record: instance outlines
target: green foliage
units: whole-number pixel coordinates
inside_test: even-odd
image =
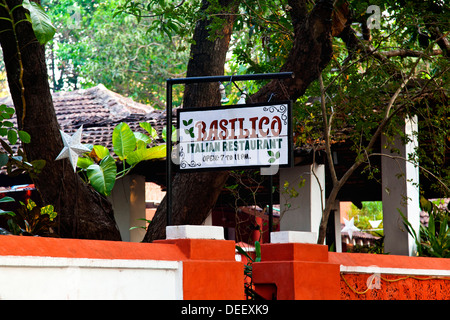
[[[28,0],[24,0],[22,4],[18,5],[13,8],[9,8],[5,0],[0,3],[0,6],[7,10],[10,18],[2,17],[2,19],[11,23],[11,30],[16,36],[16,31],[15,29],[18,24],[24,22],[30,22],[36,37],[41,44],[45,44],[52,39],[55,33],[55,29],[50,20],[49,16],[45,12],[43,8],[37,3]],[[29,15],[27,12],[27,20],[14,21],[13,16],[13,11],[22,6],[29,11]]]
[[[432,1],[421,2],[415,1],[379,1],[349,1],[355,22],[351,26],[357,33],[357,41],[366,48],[371,48],[372,52],[360,50],[351,51],[343,40],[337,37],[333,38],[333,58],[322,74],[326,90],[325,100],[332,142],[344,141],[352,144],[351,148],[354,152],[355,160],[367,159],[367,154],[375,150],[364,150],[386,114],[386,107],[394,93],[413,68],[414,76],[405,89],[401,91],[390,113],[391,119],[384,131],[387,137],[403,136],[401,123],[407,115],[417,115],[419,120],[418,140],[420,148],[408,157],[413,161],[418,161],[423,168],[433,173],[435,177],[422,170],[425,177],[432,179],[434,190],[447,197],[448,191],[436,182],[435,176],[448,185],[450,169],[445,164],[448,157],[450,129],[448,95],[450,60],[442,55],[431,53],[441,48],[432,40],[430,30],[438,26],[443,34],[448,34],[450,13],[449,8],[444,2]],[[319,83],[315,82],[310,85],[305,94],[294,106],[294,118],[295,142],[299,145],[321,148],[323,144],[323,130],[320,97],[321,93]],[[370,30],[371,40],[364,39],[362,26],[368,17],[366,10],[369,5],[379,5],[381,10],[381,28]],[[365,173],[370,178],[377,178],[378,169],[367,160]],[[410,50],[420,54],[420,57],[404,55],[387,55],[403,50]],[[428,36],[426,47],[418,39],[420,33]]]
[[[300,177],[300,181],[298,185],[299,186],[295,186],[291,187],[289,182],[287,181],[286,180],[283,184],[283,193],[285,193],[291,198],[295,198],[299,196],[299,190],[303,187],[305,183],[305,179],[302,177]]]
[[[429,215],[428,228],[421,224],[418,236],[411,224],[399,209],[399,212],[403,219],[404,224],[410,234],[415,240],[417,247],[417,252],[419,256],[433,257],[450,258],[450,208],[443,208],[428,200],[423,197],[422,196],[420,202],[422,210],[426,211]]]
[[[14,128],[14,124],[10,121],[15,112],[14,108],[10,108],[3,104],[0,107],[0,136],[7,137],[7,142],[0,137],[0,143],[4,150],[0,154],[0,168],[5,168],[8,175],[12,177],[25,173],[32,177],[36,177],[46,165],[46,160],[36,160],[28,162],[22,149],[18,146],[16,153],[11,147],[19,142],[26,143],[30,143],[31,137],[27,132]],[[0,215],[10,217],[7,221],[11,234],[42,235],[54,235],[53,227],[56,215],[53,206],[49,205],[41,208],[37,208],[35,203],[30,199],[26,205],[21,202],[22,206],[15,212],[9,210],[7,211],[0,209]],[[3,197],[0,201],[0,203],[14,202],[15,200],[10,197]],[[0,232],[8,234],[5,230]]]
[[[130,227],[129,229],[130,231],[136,229],[142,229],[147,230],[147,226],[133,226],[135,227]],[[145,221],[148,226],[150,224],[152,220],[143,218],[139,218],[141,219],[136,219],[138,220]]]
[[[171,141],[176,141],[177,139],[177,134],[176,129],[173,125],[172,127],[172,132]],[[162,130],[162,138],[165,142],[167,138],[166,128],[165,126]]]
[[[191,34],[192,30],[191,24],[189,23],[193,16],[192,4],[197,4],[196,1],[168,1],[154,0],[146,1],[146,3],[135,1],[126,0],[118,6],[114,16],[125,13],[135,16],[138,23],[147,18],[154,18],[148,26],[147,33],[150,33],[155,31],[167,35],[171,40],[174,35],[180,35],[185,36]]]
[[[383,220],[382,201],[369,201],[367,202],[362,202],[362,208],[358,209],[353,203],[351,206],[349,214],[349,219],[354,218],[355,224],[356,227],[362,230],[369,230],[373,228],[369,221]],[[379,236],[383,234],[382,230],[378,230],[374,235]],[[381,222],[378,228],[381,229],[383,228],[383,222]]]
[[[259,298],[258,294],[254,291],[253,287],[252,276],[252,263],[261,261],[261,246],[259,241],[255,241],[255,257],[252,257],[245,249],[238,245],[234,246],[238,253],[244,256],[248,260],[244,266],[244,275],[246,279],[244,286],[245,293],[248,300],[253,300]]]
[[[10,121],[15,112],[14,108],[6,106],[4,103],[0,107],[0,136],[7,137],[7,139],[11,145],[16,145],[19,136],[24,143],[29,143],[31,139],[28,133],[24,132],[25,131],[20,131],[14,128],[14,123]]]
[[[0,168],[5,168],[9,176],[15,176],[25,172],[29,174],[32,178],[41,172],[46,163],[45,160],[36,160],[29,162],[27,160],[24,151],[19,146],[15,152],[12,147],[20,142],[25,143],[30,143],[31,139],[30,135],[26,132],[22,130],[17,130],[14,126],[14,124],[11,120],[15,112],[14,108],[8,107],[4,103],[0,107],[0,136],[2,137],[6,137],[6,140],[0,138],[0,143],[4,151],[0,151]]]
[[[49,17],[45,12],[43,8],[38,3],[28,0],[24,0],[23,5],[30,13],[29,20],[31,21],[34,33],[36,37],[41,44],[45,44],[52,39],[56,31],[55,27],[52,24]]]
[[[127,159],[127,163],[132,166],[134,166],[140,162],[143,161],[155,159],[162,158],[166,156],[166,146],[165,144],[163,145],[155,146],[151,148],[138,148],[129,154]]]
[[[182,18],[181,10],[187,11],[186,4],[162,18],[158,16],[150,17],[144,13],[138,19],[124,12],[127,7],[125,0],[111,0],[99,2],[85,0],[74,2],[70,0],[46,0],[42,2],[57,29],[55,37],[48,47],[50,51],[48,64],[50,68],[51,85],[54,91],[93,87],[101,83],[111,90],[140,102],[159,108],[165,108],[165,80],[169,78],[183,76],[186,69],[189,53],[188,42],[174,31],[180,25],[186,26],[190,24],[177,23],[173,17]],[[174,102],[180,105],[182,86],[174,87]],[[175,1],[165,1],[161,4],[168,10],[175,5]],[[155,7],[160,4],[151,1],[145,7]]]
[[[306,182],[306,180],[303,176],[299,176],[298,179],[298,185],[297,183],[293,184],[289,183],[289,181],[284,181],[283,186],[280,190],[280,202],[283,202],[282,198],[283,200],[284,198],[284,204],[285,210],[294,209],[292,206],[291,200],[298,197],[300,194],[301,190],[304,186]],[[282,217],[284,213],[285,212],[281,212],[279,217]]]
[[[364,146],[382,120],[385,106],[408,72],[414,67],[415,80],[398,97],[396,104],[403,106],[402,112],[395,117],[385,131],[390,137],[399,134],[399,124],[406,114],[416,114],[427,121],[421,121],[419,162],[448,183],[450,169],[444,166],[449,144],[450,129],[447,103],[450,63],[447,57],[432,54],[432,50],[440,48],[431,39],[430,29],[438,26],[443,34],[448,34],[449,9],[445,1],[432,1],[384,0],[364,1],[350,0],[350,8],[353,13],[353,27],[358,33],[358,41],[374,52],[350,50],[341,38],[333,38],[333,58],[322,74],[326,89],[327,115],[330,119],[332,141],[351,141],[356,160],[366,156]],[[52,83],[55,90],[87,87],[101,83],[113,90],[144,102],[164,106],[165,96],[164,80],[170,77],[183,76],[187,64],[189,39],[196,21],[208,15],[208,10],[200,10],[200,1],[150,1],[112,0],[101,2],[82,0],[76,4],[68,0],[42,0],[59,31],[50,45],[54,59],[49,63],[52,71]],[[293,41],[293,31],[287,1],[240,1],[233,32],[226,72],[230,74],[262,73],[279,71],[289,54]],[[313,83],[294,106],[295,144],[320,149],[323,145],[322,115],[319,100],[320,88],[318,83]],[[151,151],[142,149],[154,135],[148,129],[149,137],[129,132],[125,127],[117,137],[118,158],[122,158],[123,169],[115,175],[120,175],[137,162],[164,154],[163,149]],[[369,5],[379,5],[382,13],[380,29],[371,29],[371,40],[362,39],[362,26],[369,15],[365,12]],[[391,51],[396,49],[408,49],[423,53],[418,63],[418,57],[396,55],[382,60],[374,54]],[[107,153],[94,150],[99,159],[87,157],[78,162],[83,171],[95,164],[99,165]],[[221,26],[221,16],[212,18],[210,34],[214,37]],[[265,83],[244,83],[251,94]],[[14,141],[14,133],[4,129],[8,138]],[[181,101],[181,95],[179,90],[173,94]],[[311,9],[314,2],[308,2],[307,9]],[[220,1],[211,1],[211,5],[218,5]],[[136,146],[129,153],[133,140]],[[369,167],[373,174],[377,169]],[[0,156],[0,162],[7,159]]]
[[[0,199],[0,204],[3,203],[14,202],[15,200],[15,199],[11,197],[6,196]],[[15,214],[11,211],[7,211],[0,209],[0,215],[13,215]]]
[[[127,124],[122,122],[118,125],[115,128],[112,135],[112,140],[114,152],[117,154],[120,160],[125,160],[128,154],[136,148],[136,139],[133,132]]]
[[[116,180],[122,177],[132,170],[137,164],[143,161],[166,157],[166,144],[153,146],[153,144],[157,137],[156,130],[147,123],[140,123],[140,126],[147,131],[149,135],[139,132],[133,132],[127,123],[123,122],[114,127],[112,136],[113,150],[118,159],[115,159],[107,148],[103,146],[97,145],[92,146],[91,152],[87,153],[82,157],[78,158],[77,166],[80,168],[80,172],[92,186],[97,191],[106,197],[110,194],[115,184]],[[117,167],[121,161],[121,170]]]
[[[54,229],[56,225],[56,221],[55,219],[57,215],[52,205],[48,205],[43,207],[38,207],[34,201],[30,199],[28,199],[26,204],[20,201],[20,207],[18,208],[16,213],[12,212],[7,212],[6,214],[10,216],[7,222],[10,233],[16,235],[27,235],[50,236],[55,237],[57,236]]]
[[[106,196],[110,194],[114,186],[116,178],[117,170],[116,164],[113,158],[109,155],[100,160],[99,164],[93,164],[87,167],[86,171],[89,181],[93,188],[101,194]]]
[[[263,73],[278,72],[286,59],[292,46],[293,41],[293,28],[290,18],[286,12],[284,1],[273,1],[269,0],[264,2],[241,1],[240,13],[237,17],[235,23],[231,50],[233,55],[227,66],[231,74]]]

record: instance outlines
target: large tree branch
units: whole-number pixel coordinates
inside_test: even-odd
[[[289,11],[294,29],[294,34],[293,47],[290,52],[285,63],[281,68],[281,72],[294,72],[294,78],[282,80],[274,80],[270,82],[251,97],[251,101],[259,102],[266,101],[270,96],[274,94],[278,100],[290,99],[294,101],[298,99],[305,91],[311,82],[317,79],[320,73],[330,61],[332,56],[332,24],[333,0],[319,0],[309,14],[305,15],[304,1],[296,1],[292,0],[288,3],[293,9]]]
[[[428,53],[428,52],[406,49],[399,49],[397,50],[385,51],[381,51],[380,54],[387,58],[396,57],[418,57],[429,56],[442,55],[443,51],[440,49],[435,49]]]
[[[330,137],[331,123],[328,122],[328,117],[326,108],[325,93],[324,82],[323,84],[322,73],[319,76],[319,81],[321,93],[321,104],[323,123],[323,128],[325,143],[327,160],[329,165],[333,186],[335,186],[338,184],[338,180],[331,153],[331,141]]]
[[[432,15],[428,15],[424,17],[425,25],[430,34],[432,39],[436,42],[443,52],[444,57],[450,57],[450,42],[446,36],[450,33],[448,32],[444,34],[441,30],[436,17]],[[431,12],[435,12],[435,11],[439,12],[441,9],[434,3],[431,0],[428,4]],[[448,14],[448,6],[443,10],[447,10]],[[448,24],[448,20],[446,23]]]
[[[385,108],[385,111],[383,119],[375,131],[366,147],[365,147],[363,152],[366,157],[359,157],[345,173],[341,178],[337,180],[333,179],[333,187],[327,200],[322,216],[319,229],[318,244],[323,244],[326,237],[326,231],[329,215],[340,190],[350,177],[356,170],[371,154],[374,145],[381,135],[390,121],[392,120],[393,116],[402,110],[405,105],[403,104],[394,109],[394,105],[400,94],[414,75],[416,67],[421,59],[417,59],[417,60],[406,77],[405,77],[400,85],[395,92],[390,98]],[[331,143],[328,136],[325,136],[328,138],[325,143],[328,147],[327,152],[331,152],[330,147]],[[330,167],[334,169],[334,165],[331,160]],[[320,87],[323,88],[323,83]]]

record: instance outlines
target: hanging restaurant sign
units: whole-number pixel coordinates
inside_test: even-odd
[[[273,165],[284,166],[290,166],[292,162],[292,139],[291,116],[291,103],[288,101],[275,103],[237,105],[233,106],[183,109],[178,110],[178,154],[179,168],[183,170],[249,167],[265,167]]]

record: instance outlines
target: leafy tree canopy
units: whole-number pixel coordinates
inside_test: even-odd
[[[448,4],[441,0],[419,1],[398,0],[352,1],[338,0],[335,4],[333,19],[333,58],[322,74],[326,90],[326,103],[330,107],[331,133],[334,141],[345,138],[353,141],[356,154],[360,152],[361,141],[368,141],[384,115],[383,107],[405,78],[412,74],[412,79],[401,93],[396,103],[402,106],[399,119],[408,114],[419,114],[421,130],[420,142],[429,146],[419,151],[420,162],[433,172],[441,173],[440,178],[446,179],[449,168],[443,168],[448,151],[450,126],[448,116],[449,50],[448,37],[450,16]],[[196,22],[205,17],[211,19],[210,36],[215,37],[223,22],[221,14],[210,14],[221,1],[214,0],[205,11],[199,0],[146,1],[112,0],[97,3],[85,0],[76,3],[66,0],[47,0],[42,3],[47,5],[58,32],[52,47],[52,69],[54,89],[91,86],[101,82],[111,89],[144,102],[164,106],[165,94],[165,79],[184,75],[188,59],[188,49]],[[226,68],[227,74],[263,73],[280,71],[291,50],[295,32],[291,18],[292,8],[289,1],[260,0],[256,1],[241,0],[236,14]],[[294,114],[297,144],[314,148],[323,136],[319,82],[314,82],[295,104]],[[250,94],[256,92],[264,83],[247,82],[243,84]],[[240,92],[231,85],[227,87],[231,103],[236,103]],[[395,117],[387,130],[394,134],[397,127]],[[305,1],[304,10],[312,10],[314,1]],[[181,91],[176,91],[177,103],[181,104]]]
[[[160,32],[169,30],[160,18],[144,17],[136,18],[130,15],[120,14],[117,10],[123,1],[118,0],[96,1],[45,0],[41,2],[46,8],[58,33],[48,48],[48,62],[53,90],[68,90],[91,87],[101,83],[111,90],[130,97],[138,101],[158,107],[164,107],[165,95],[165,80],[170,77],[183,76],[188,57],[188,43],[180,35],[176,34],[176,25],[172,25],[170,32]]]

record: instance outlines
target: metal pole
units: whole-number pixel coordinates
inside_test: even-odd
[[[168,79],[173,84],[185,84],[196,83],[215,82],[222,81],[220,82],[229,81],[238,81],[257,80],[280,79],[293,78],[293,72],[279,72],[281,73],[257,74],[242,75],[226,76],[216,76],[194,77],[184,78]]]
[[[172,84],[169,80],[167,81],[166,113],[167,118],[166,125],[166,173],[167,197],[166,224],[167,226],[171,225],[172,217],[172,159],[171,155],[172,151],[172,93]]]
[[[185,84],[196,83],[233,81],[261,80],[280,79],[293,78],[294,76],[293,72],[282,72],[278,73],[258,74],[226,76],[213,76],[195,77],[183,78],[169,79],[166,81],[167,85],[166,92],[166,114],[167,118],[166,129],[166,153],[167,195],[166,193],[167,201],[166,226],[170,225],[172,218],[172,160],[171,156],[172,148],[172,143],[171,139],[172,135],[172,86],[175,84]],[[269,221],[272,221],[273,217],[272,177],[270,177],[270,198],[271,204],[269,208]],[[272,228],[272,223],[269,222],[270,233]]]
[[[269,175],[269,217],[269,244],[271,241],[271,233],[273,230],[273,175]]]

